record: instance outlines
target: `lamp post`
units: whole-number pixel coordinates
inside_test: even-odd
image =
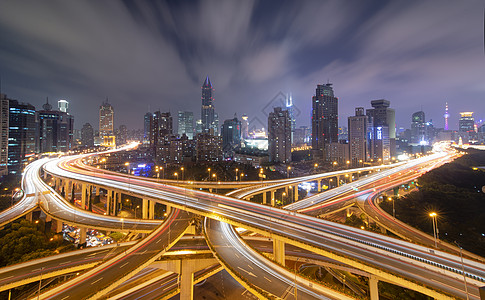
[[[128,175],[130,173],[129,170],[129,164],[130,166],[129,162],[125,162],[124,166],[125,164],[127,171]]]
[[[333,165],[333,169],[334,171],[337,165],[337,163],[335,160],[332,164]]]
[[[318,164],[316,162],[314,165],[314,173],[317,173]]]
[[[462,249],[461,245],[460,245],[455,241],[453,242],[459,247],[460,251],[460,256],[462,268],[463,277],[465,289],[466,297],[467,300],[469,300],[468,290],[467,287],[467,283],[465,273],[463,257],[462,253]]]
[[[209,174],[208,181],[212,180],[211,179],[210,177],[211,175],[210,170],[211,172],[211,168],[208,168],[207,170]]]
[[[135,208],[135,220],[137,217],[137,210],[139,207],[139,206],[138,204]]]
[[[294,292],[295,300],[297,300],[297,266],[298,260],[301,258],[299,257],[298,257],[295,263],[295,267],[294,272],[295,270],[294,286]]]
[[[393,214],[393,218],[395,218],[395,208],[394,201],[394,197],[388,197],[388,200],[391,201],[392,201]]]
[[[288,166],[287,169],[287,178],[289,178],[289,173],[291,169],[291,166]]]
[[[174,175],[176,178],[178,184],[178,174],[176,171],[174,174]]]
[[[437,240],[439,237],[439,235],[437,225],[437,219],[436,221],[437,214],[436,212],[432,212],[428,215],[432,218],[433,229],[435,244],[435,248],[437,248]]]
[[[238,173],[239,169],[237,167],[235,170],[236,174],[235,181],[238,181]]]
[[[184,181],[184,167],[181,167],[182,175],[182,181]]]
[[[240,183],[241,182],[244,175],[244,173],[241,173],[241,174],[239,178]]]
[[[346,161],[347,169],[349,169],[350,165],[350,161],[348,160]]]

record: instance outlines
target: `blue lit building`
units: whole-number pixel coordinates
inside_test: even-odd
[[[14,174],[20,173],[22,170],[29,157],[35,155],[35,138],[36,134],[35,113],[35,108],[33,105],[26,103],[21,103],[16,100],[9,100],[9,127],[8,150],[8,167],[9,173]]]
[[[36,118],[37,126],[37,152],[41,153],[48,152],[62,152],[69,151],[73,145],[73,139],[74,117],[67,112],[57,111],[53,111],[51,106],[48,102],[43,105],[43,110],[37,112]]]

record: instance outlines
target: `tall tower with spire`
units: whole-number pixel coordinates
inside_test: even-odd
[[[202,89],[202,96],[201,98],[202,102],[201,111],[202,129],[202,133],[209,133],[214,134],[218,132],[215,116],[215,109],[213,101],[214,101],[212,95],[213,89],[209,77],[207,76],[203,84]]]
[[[448,130],[449,130],[448,121],[449,115],[450,117],[448,110],[448,104],[446,101],[445,108],[445,112],[444,116],[445,122],[445,128],[443,129]]]

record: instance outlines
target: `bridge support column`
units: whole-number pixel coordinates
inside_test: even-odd
[[[32,221],[33,217],[32,212],[29,212],[29,213],[25,215],[27,221],[33,222]]]
[[[320,192],[322,191],[322,180],[317,180],[317,191]]]
[[[265,192],[262,193],[263,197],[263,204],[266,204],[267,202],[267,193]]]
[[[170,205],[166,205],[165,212],[166,216],[167,216],[171,213],[172,207]]]
[[[352,178],[352,174],[353,173],[349,174],[349,183],[352,183],[353,179]]]
[[[212,193],[213,189],[211,188],[209,188],[209,192]]]
[[[64,184],[65,186],[64,188],[65,194],[64,196],[65,200],[69,202],[70,186],[70,180],[65,180]]]
[[[86,208],[86,200],[87,188],[86,184],[82,183],[81,186],[81,209],[85,210]]]
[[[59,220],[55,220],[56,224],[56,233],[58,233],[62,232],[63,226],[63,222]]]
[[[111,215],[110,210],[111,194],[111,190],[107,190],[106,201],[106,215]]]
[[[153,201],[149,201],[149,219],[154,219],[155,209],[155,202]]]
[[[294,197],[294,202],[297,202],[298,200],[299,195],[298,192],[298,185],[299,184],[295,185],[293,189]]]
[[[336,176],[336,187],[339,187],[340,185],[340,176]]]
[[[181,260],[180,285],[180,300],[192,300],[193,298],[193,292],[194,276],[195,264],[193,260]]]
[[[273,255],[276,262],[284,266],[285,264],[285,245],[284,241],[283,241],[273,238]]]
[[[271,206],[274,207],[275,205],[275,190],[271,190],[270,192],[271,202]]]
[[[97,186],[93,186],[93,187],[95,190],[95,196],[99,196],[100,194],[100,188]]]
[[[79,240],[79,244],[83,244],[86,243],[87,228],[85,227],[80,227]]]
[[[148,211],[149,207],[148,206],[148,201],[150,201],[146,199],[142,199],[142,219],[148,219],[148,214],[149,216]]]
[[[370,296],[370,300],[377,300],[379,299],[378,286],[378,281],[377,277],[373,276],[372,275],[369,279]]]

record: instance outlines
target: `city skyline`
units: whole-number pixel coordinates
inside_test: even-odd
[[[476,120],[484,119],[485,101],[481,101],[485,90],[481,82],[485,75],[485,70],[479,63],[483,58],[483,5],[475,0],[465,6],[451,2],[440,2],[440,10],[435,9],[437,2],[378,3],[374,2],[365,4],[304,2],[300,4],[284,3],[280,7],[260,2],[197,2],[189,12],[187,3],[159,3],[157,7],[145,2],[124,4],[120,2],[102,3],[76,3],[76,9],[65,3],[39,3],[26,1],[21,3],[3,3],[0,15],[2,42],[0,64],[2,92],[12,99],[30,103],[39,109],[47,96],[54,100],[65,99],[69,102],[69,109],[76,118],[76,129],[86,123],[97,124],[96,108],[108,96],[116,112],[115,127],[125,123],[129,128],[143,128],[143,114],[149,111],[193,111],[195,120],[199,118],[201,84],[206,76],[210,77],[214,86],[214,98],[221,122],[236,113],[261,118],[262,108],[279,92],[292,93],[294,105],[302,112],[297,118],[297,126],[309,124],[314,86],[331,81],[340,100],[339,125],[346,125],[346,116],[352,116],[355,107],[369,107],[370,100],[389,99],[396,111],[397,127],[410,128],[412,113],[423,110],[439,129],[444,127],[444,106],[448,102],[450,129],[458,129],[459,111],[475,111]],[[317,15],[323,22],[313,22]]]

